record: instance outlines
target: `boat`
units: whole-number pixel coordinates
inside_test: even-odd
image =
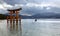
[[[37,21],[37,19],[34,20]]]

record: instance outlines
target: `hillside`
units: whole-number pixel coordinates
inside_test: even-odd
[[[6,19],[6,16],[4,14],[0,14],[0,20],[5,19]]]

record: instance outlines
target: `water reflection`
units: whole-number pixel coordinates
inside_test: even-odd
[[[55,18],[53,22],[51,19],[50,20],[38,20],[37,22],[34,21],[34,19],[22,19],[22,21],[19,21],[18,23],[16,23],[16,21],[14,21],[14,23],[8,23],[10,25],[6,28],[6,20],[3,20],[3,23],[2,22],[0,23],[0,34],[1,36],[60,36],[60,21],[55,21]],[[11,24],[12,24],[12,27],[11,27]],[[23,30],[22,30],[23,27]],[[16,25],[16,24],[18,24]],[[51,21],[50,21],[51,20]],[[22,23],[22,24],[21,23]],[[18,25],[18,26],[17,25]],[[17,27],[16,26],[17,26]],[[7,29],[8,28],[8,29]]]
[[[22,36],[22,29],[21,20],[17,21],[17,23],[14,19],[13,22],[11,22],[7,23],[7,26],[8,30],[7,28],[8,36]]]

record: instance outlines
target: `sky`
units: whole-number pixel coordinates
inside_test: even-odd
[[[4,13],[8,13],[7,9],[13,8],[12,9],[14,8],[15,9],[15,8],[19,8],[20,7],[23,9],[21,10],[20,14],[32,15],[37,13],[42,13],[42,12],[45,13],[48,12],[49,14],[51,11],[52,13],[60,13],[60,0],[0,0],[0,13],[4,14]],[[12,7],[14,7],[12,8]],[[5,12],[4,12],[5,11]]]

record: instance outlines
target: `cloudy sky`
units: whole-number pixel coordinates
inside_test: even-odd
[[[11,7],[17,8],[18,7],[22,7],[21,14],[29,14],[30,15],[38,13],[47,13],[45,12],[50,13],[50,12],[53,13],[60,13],[60,0],[0,0],[0,13],[3,13],[1,14],[6,13],[8,12],[6,10],[9,8],[13,8]]]

